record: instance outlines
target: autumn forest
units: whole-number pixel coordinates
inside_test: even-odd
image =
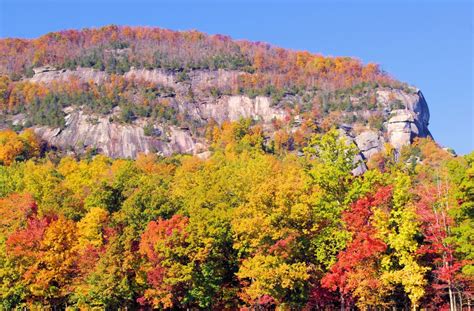
[[[281,49],[266,44],[232,40],[223,36],[208,36],[195,31],[177,32],[154,28],[109,26],[98,29],[52,33],[34,40],[0,39],[0,109],[3,117],[24,114],[29,118],[21,126],[11,123],[0,131],[0,309],[107,310],[470,310],[474,305],[474,154],[460,155],[439,146],[431,137],[414,137],[412,143],[396,149],[388,143],[370,158],[361,157],[356,145],[341,134],[339,120],[332,117],[320,94],[334,101],[332,110],[352,113],[353,106],[340,106],[356,92],[368,98],[358,109],[378,113],[376,92],[382,88],[414,92],[373,64],[364,64],[354,58],[330,57]],[[73,103],[88,112],[107,116],[118,106],[122,114],[110,118],[111,123],[132,125],[138,118],[196,131],[207,143],[209,155],[138,153],[136,158],[110,158],[91,148],[79,153],[54,147],[34,132],[37,125],[63,129],[66,123],[64,108]],[[130,68],[160,68],[185,82],[194,70],[239,70],[240,77],[224,87],[204,90],[215,98],[235,94],[267,96],[275,102],[294,94],[308,97],[307,106],[291,106],[291,113],[304,115],[301,127],[293,131],[286,120],[271,120],[278,133],[272,136],[258,121],[246,117],[235,121],[194,123],[168,103],[174,97],[172,88],[148,82],[123,78]],[[73,79],[42,84],[29,81],[39,66],[53,66],[58,70],[90,68],[110,76],[102,83]],[[383,130],[385,120],[370,116],[362,125]],[[391,99],[392,109],[406,109],[398,102]],[[368,169],[362,174],[353,173],[361,164]],[[184,100],[193,101],[198,96],[193,94]]]
[[[141,155],[135,160],[114,160],[101,156],[79,160],[70,157],[56,158],[52,153],[39,158],[40,144],[31,132],[18,135],[12,132],[3,132],[0,137],[2,162],[6,165],[0,167],[1,291],[3,307],[7,309],[22,306],[116,307],[233,309],[237,308],[330,309],[356,306],[360,309],[379,307],[447,309],[469,305],[472,295],[472,217],[474,182],[474,156],[454,157],[430,140],[421,140],[403,150],[400,161],[395,161],[392,150],[387,149],[377,167],[356,178],[352,173],[354,149],[339,138],[335,131],[313,137],[301,158],[291,154],[277,155],[264,153],[260,129],[241,122],[225,124],[214,131],[212,157],[205,161],[191,156],[160,158],[153,155]],[[412,153],[420,157],[421,163],[408,161]],[[12,152],[16,155],[15,161],[6,160]]]

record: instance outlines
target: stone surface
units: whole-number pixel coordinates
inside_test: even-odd
[[[355,164],[355,168],[351,171],[355,175],[360,175],[366,172],[368,168],[367,167],[364,161],[364,156],[362,152],[359,147],[360,152],[355,155],[353,162]],[[357,145],[357,144],[354,137],[352,132],[352,128],[343,125],[339,127],[339,135],[345,139],[347,145],[349,145],[353,144]]]
[[[29,81],[39,83],[49,83],[55,81],[67,81],[72,78],[76,78],[83,82],[87,82],[92,81],[95,83],[100,83],[106,80],[108,76],[106,72],[100,71],[95,70],[91,68],[78,68],[75,70],[70,70],[66,69],[60,70],[56,70],[53,68],[50,70],[45,70],[43,69],[39,70],[36,68],[34,68],[35,73],[33,77],[29,79]]]
[[[96,148],[101,153],[114,158],[134,158],[139,152],[155,152],[166,156],[176,153],[198,154],[206,150],[207,146],[197,138],[192,137],[188,130],[172,126],[164,128],[162,124],[155,124],[157,132],[164,133],[161,138],[145,136],[143,128],[144,124],[137,122],[133,124],[124,124],[110,121],[109,116],[91,115],[86,114],[79,108],[68,107],[64,110],[67,114],[65,118],[66,124],[64,129],[53,129],[46,127],[36,127],[35,132],[50,144],[63,149],[71,148],[79,152],[88,148]],[[245,96],[226,96],[213,103],[195,104],[188,104],[188,108],[193,111],[196,116],[204,120],[213,119],[220,123],[226,120],[231,120],[235,121],[241,118],[254,118],[269,122],[274,118],[283,118],[286,114],[281,110],[270,108],[270,99],[265,97],[259,97],[252,99]]]
[[[382,150],[384,142],[383,138],[381,137],[379,133],[371,130],[369,130],[361,133],[355,137],[355,142],[357,146],[363,155],[365,159],[369,158],[374,154]]]
[[[136,79],[154,83],[169,87],[175,87],[177,83],[175,79],[174,75],[165,73],[165,71],[157,69],[150,70],[142,69],[136,69],[132,67],[131,70],[124,74],[124,77],[128,79]]]
[[[423,114],[417,115],[416,112],[408,110],[395,110],[387,122],[387,133],[389,138],[389,142],[396,148],[399,149],[404,146],[412,143],[414,137],[427,137],[431,135],[428,129],[428,124],[429,116],[428,118]]]
[[[268,97],[258,96],[254,99],[252,99],[246,96],[224,96],[216,101],[202,103],[198,108],[200,112],[200,116],[204,119],[208,119],[212,118],[218,122],[221,123],[226,120],[236,121],[243,117],[244,118],[250,118],[267,122],[271,122],[272,118],[283,119],[286,115],[284,111],[280,109],[271,108],[271,101]]]
[[[405,106],[404,109],[398,109],[392,110],[387,123],[387,133],[389,138],[388,140],[394,147],[398,149],[411,143],[414,137],[431,137],[431,134],[428,129],[430,115],[427,103],[421,91],[413,89],[411,94],[398,90],[381,90],[377,91],[377,100],[384,105],[388,107],[391,101],[398,100]]]
[[[101,153],[114,158],[135,158],[139,152],[156,152],[166,156],[176,153],[193,153],[203,148],[203,144],[198,144],[196,140],[187,132],[174,127],[170,127],[167,139],[163,139],[145,136],[142,126],[135,124],[127,124],[113,123],[109,121],[109,117],[95,117],[91,123],[91,116],[86,114],[80,110],[75,110],[66,115],[66,126],[63,130],[44,127],[36,127],[35,132],[41,137],[52,145],[64,149],[73,149],[79,153],[90,148],[96,148]]]
[[[51,66],[41,66],[43,67],[38,67],[33,69],[33,72],[36,74],[38,74],[51,71],[55,71],[57,69]]]

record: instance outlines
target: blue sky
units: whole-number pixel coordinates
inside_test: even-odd
[[[138,0],[121,1],[93,0],[73,1],[46,1],[0,0],[0,37],[14,37],[33,38],[52,31],[65,29],[102,26],[107,24],[156,26],[178,30],[196,29],[210,34],[221,33],[239,39],[267,42],[282,47],[321,53],[325,55],[357,57],[364,62],[377,62],[394,77],[416,86],[422,90],[429,105],[431,114],[430,129],[434,137],[440,144],[454,148],[457,152],[463,154],[474,150],[473,105],[473,3],[469,1],[383,1],[289,1],[142,1]]]

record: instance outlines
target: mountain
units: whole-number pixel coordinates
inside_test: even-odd
[[[66,310],[468,310],[474,298],[474,155],[455,156],[428,138],[429,108],[420,90],[395,80],[377,66],[346,57],[327,57],[195,32],[176,32],[154,28],[109,27],[52,33],[34,40],[6,39],[0,41],[0,282],[0,309]]]
[[[335,126],[357,145],[365,159],[382,150],[385,143],[389,143],[398,150],[412,142],[415,137],[429,137],[429,108],[420,90],[393,79],[374,64],[364,64],[357,59],[346,57],[326,57],[308,52],[287,50],[258,42],[236,41],[221,35],[208,35],[195,31],[178,32],[158,28],[109,26],[96,29],[70,30],[47,34],[37,39],[0,39],[0,61],[1,127],[19,130],[32,126],[37,134],[56,149],[80,154],[91,149],[114,158],[135,158],[139,152],[155,152],[166,156],[176,153],[188,153],[206,156],[209,145],[209,135],[213,126],[246,118],[263,128],[267,147],[280,150],[297,151],[303,148],[308,138],[315,132],[324,132]]]

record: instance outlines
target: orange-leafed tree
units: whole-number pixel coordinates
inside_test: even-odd
[[[6,165],[10,165],[16,160],[24,160],[28,158],[34,157],[39,155],[41,146],[40,141],[31,129],[27,129],[22,133],[18,135],[15,131],[9,130],[0,131],[0,164]]]
[[[34,217],[29,219],[26,227],[17,231],[10,235],[7,241],[7,253],[20,267],[21,281],[28,290],[30,303],[41,302],[46,302],[52,306],[62,305],[73,290],[72,282],[76,276],[76,268],[77,254],[75,250],[75,246],[77,242],[76,231],[76,227],[74,222],[61,217],[55,220]]]
[[[32,196],[28,194],[22,194],[14,193],[4,198],[0,198],[0,235],[7,236],[17,230],[23,228],[26,224],[29,218],[33,217],[37,211],[37,206]]]

